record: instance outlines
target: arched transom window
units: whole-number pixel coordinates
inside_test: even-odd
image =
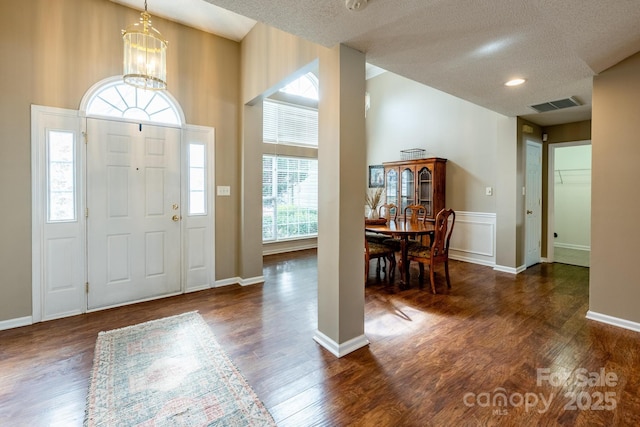
[[[114,117],[138,121],[144,121],[172,125],[181,125],[180,116],[172,99],[163,91],[144,90],[126,84],[120,80],[102,86],[89,100],[86,111],[88,116],[99,116]]]
[[[310,72],[295,80],[286,86],[280,89],[279,91],[315,100],[319,100],[319,87],[318,80],[314,73]]]

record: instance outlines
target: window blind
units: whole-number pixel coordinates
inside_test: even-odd
[[[270,100],[264,100],[263,107],[263,139],[265,143],[312,146],[317,147],[318,143],[318,113],[316,109]]]
[[[281,156],[263,155],[263,241],[271,241],[307,237],[317,235],[318,187],[318,180],[317,159],[287,157]]]

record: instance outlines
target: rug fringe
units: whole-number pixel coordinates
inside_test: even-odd
[[[194,314],[199,314],[197,310],[195,311],[191,311],[176,315],[155,319],[132,325],[127,326],[120,328],[113,329],[105,331],[99,331],[98,336],[127,330],[132,328],[137,327],[144,325],[151,324],[162,321],[165,321],[169,319],[191,316]]]

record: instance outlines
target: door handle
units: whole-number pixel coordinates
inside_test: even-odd
[[[531,210],[527,210],[526,213],[529,214],[533,214],[533,211]]]
[[[173,220],[171,221],[177,222],[181,219],[180,216],[176,215],[173,215],[171,219]]]

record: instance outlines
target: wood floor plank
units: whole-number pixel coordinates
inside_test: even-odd
[[[601,425],[640,426],[640,337],[638,333],[587,320],[589,268],[558,264],[540,264],[516,275],[494,271],[489,267],[451,261],[452,289],[447,288],[442,274],[436,274],[437,295],[419,287],[414,265],[408,290],[375,278],[374,267],[365,289],[365,333],[371,344],[338,360],[312,340],[317,324],[317,278],[315,250],[265,257],[264,270],[265,283],[243,287],[234,285],[7,330],[0,332],[0,426],[81,426],[97,333],[197,309],[241,372],[281,426],[380,426]],[[619,376],[616,385],[603,387],[580,384],[580,371],[597,372],[602,368]],[[601,393],[615,393],[615,410],[599,410],[588,407]],[[518,397],[552,398],[548,407],[516,405]],[[557,377],[557,383],[539,382],[539,369],[546,369]],[[566,409],[572,395],[581,396],[583,409]],[[498,398],[501,392],[515,401],[504,406]]]

